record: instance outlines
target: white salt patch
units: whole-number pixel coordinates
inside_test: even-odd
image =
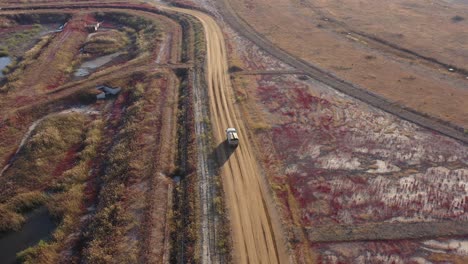
[[[395,172],[400,171],[400,168],[394,165],[393,165],[381,160],[376,160],[376,164],[377,168],[375,169],[371,169],[366,172],[371,173],[384,173]]]
[[[331,154],[324,157],[319,158],[318,161],[318,166],[321,168],[328,169],[332,169],[355,170],[360,169],[361,164],[357,158],[346,157],[344,156],[339,156],[332,154]]]

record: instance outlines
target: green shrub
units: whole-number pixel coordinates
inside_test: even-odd
[[[52,196],[50,200],[47,203],[47,207],[51,215],[62,220],[66,215],[76,217],[80,215],[82,211],[81,207],[83,200],[83,186],[80,184],[76,184],[69,189],[65,192],[56,194]]]
[[[4,57],[9,56],[9,53],[7,48],[5,47],[0,47],[0,57]]]

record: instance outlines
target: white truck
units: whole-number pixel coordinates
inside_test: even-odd
[[[226,134],[228,145],[233,147],[237,147],[239,143],[239,139],[238,137],[237,130],[234,128],[229,128],[227,129],[226,130]]]

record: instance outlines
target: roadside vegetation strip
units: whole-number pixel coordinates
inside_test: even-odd
[[[310,63],[293,56],[286,51],[274,45],[273,43],[257,32],[237,14],[227,0],[222,0],[217,2],[220,7],[218,9],[227,23],[241,35],[248,39],[267,52],[276,58],[294,67],[299,70],[303,71],[311,77],[343,93],[353,97],[371,105],[377,108],[423,127],[440,133],[468,144],[468,135],[462,128],[438,119],[413,110],[389,101],[362,88],[344,81],[331,74],[316,67]]]
[[[307,229],[310,241],[318,243],[337,242],[364,241],[406,240],[407,239],[432,239],[446,237],[463,237],[468,235],[468,222],[464,221],[440,221],[436,222],[424,222],[402,223],[374,223],[354,225],[337,225],[315,226]]]
[[[192,18],[192,23],[194,38],[193,44],[195,65],[192,74],[192,79],[194,95],[193,98],[196,140],[198,151],[198,166],[197,170],[199,177],[200,209],[201,218],[200,222],[200,237],[199,242],[201,263],[228,263],[231,258],[230,252],[231,244],[229,232],[229,223],[225,210],[225,203],[222,190],[221,177],[214,151],[216,147],[213,137],[212,125],[210,119],[208,93],[204,67],[206,48],[206,44],[203,27],[199,22]]]
[[[176,118],[177,108],[175,103],[177,100],[177,77],[173,74],[166,74],[163,78],[168,79],[158,92],[152,92],[157,83],[150,84],[148,91],[147,102],[158,101],[153,107],[145,107],[145,111],[150,115],[143,121],[148,124],[145,134],[143,133],[146,143],[143,149],[151,149],[149,156],[153,156],[153,161],[149,164],[151,175],[148,181],[149,189],[146,193],[146,204],[147,210],[142,228],[141,258],[143,263],[166,263],[169,258],[170,252],[170,237],[171,223],[173,212],[173,206],[172,199],[174,191],[174,185],[171,179],[169,178],[175,169],[176,151],[175,147],[176,143]],[[155,144],[148,144],[149,139],[153,140]],[[154,135],[154,130],[160,131]],[[160,115],[155,115],[151,113],[160,113]]]
[[[154,108],[152,104],[165,102],[154,100],[155,96],[159,95],[160,89],[148,86],[147,82],[137,82],[132,88],[125,91],[119,97],[114,105],[112,116],[104,134],[113,140],[107,141],[109,150],[105,154],[105,166],[101,171],[99,181],[102,186],[99,191],[97,209],[84,233],[84,247],[82,253],[85,261],[92,263],[107,263],[111,262],[132,263],[137,263],[141,255],[147,252],[140,252],[140,248],[145,248],[143,242],[148,234],[147,226],[141,225],[143,219],[143,212],[148,209],[147,199],[141,199],[145,191],[155,191],[154,186],[142,189],[138,186],[146,186],[153,176],[152,166],[146,166],[154,161],[154,152],[158,142],[154,141],[153,133],[158,129],[156,119],[161,119],[160,115],[155,116],[154,112],[147,112],[147,108]],[[160,205],[166,206],[167,201],[160,200]],[[158,225],[150,227],[159,229]],[[167,184],[161,181],[162,186]],[[164,186],[160,191],[164,191]]]
[[[171,235],[172,245],[170,260],[171,263],[190,263],[195,262],[195,246],[198,239],[196,211],[196,200],[197,193],[195,187],[198,177],[195,167],[195,157],[188,154],[195,152],[193,124],[192,93],[191,84],[188,78],[188,73],[185,69],[177,73],[180,80],[180,84],[178,97],[177,126],[177,141],[176,145],[177,149],[176,168],[172,175],[177,183],[174,190],[173,203],[173,214]]]

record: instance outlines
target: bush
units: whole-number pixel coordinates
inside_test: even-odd
[[[83,186],[80,184],[76,184],[67,191],[62,193],[54,194],[51,199],[48,201],[47,206],[51,215],[62,220],[66,215],[76,217],[80,215],[82,211],[81,208],[83,197]]]
[[[229,71],[230,73],[239,72],[243,70],[243,69],[238,66],[231,66],[229,69]]]
[[[464,20],[464,18],[458,15],[455,16],[451,18],[453,19],[451,19],[453,23],[454,22],[455,23],[460,22]]]
[[[114,30],[103,33],[100,33],[90,38],[84,45],[83,49],[86,53],[103,55],[108,54],[114,53],[122,49],[127,46],[130,42],[129,38],[125,32],[117,31],[118,30]]]
[[[56,245],[54,244],[49,244],[42,240],[35,246],[27,249],[17,254],[17,258],[18,262],[25,264],[40,264],[57,263],[59,256],[55,249]]]
[[[252,129],[256,132],[261,132],[266,131],[271,129],[271,126],[268,124],[264,122],[257,122],[253,124],[252,125]]]
[[[46,200],[46,194],[45,196],[42,192],[36,191],[32,191],[34,192],[21,193],[12,198],[13,199],[8,200],[7,205],[10,210],[20,213],[25,212],[38,207],[43,204]]]
[[[25,218],[21,215],[17,213],[7,209],[5,206],[0,205],[0,232],[3,232],[13,230],[19,230],[23,224],[25,220]]]
[[[1,48],[0,46],[0,57],[4,57],[9,56],[9,53],[7,48],[2,46]]]

